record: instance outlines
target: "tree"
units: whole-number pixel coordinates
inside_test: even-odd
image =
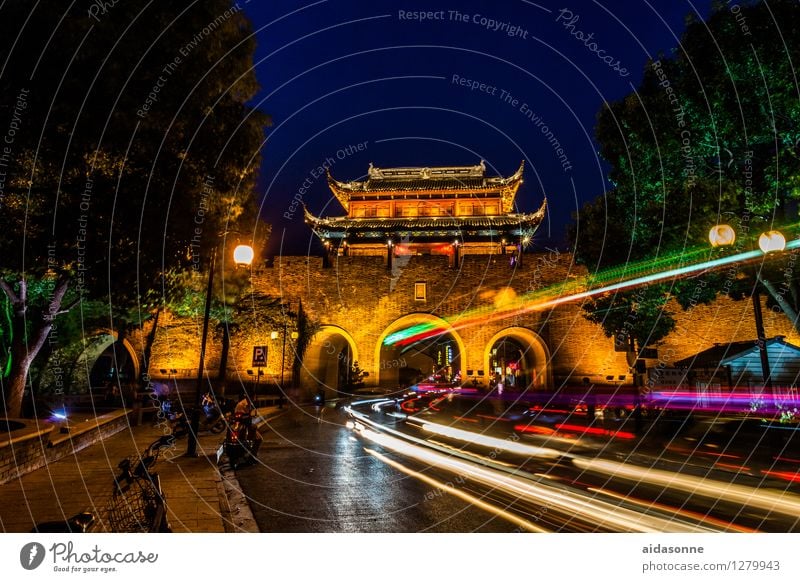
[[[678,49],[647,64],[641,86],[620,101],[604,105],[598,116],[596,135],[602,156],[610,163],[612,190],[580,209],[570,233],[577,259],[592,270],[637,260],[681,254],[689,248],[706,245],[710,227],[727,222],[738,231],[737,249],[753,248],[759,232],[797,220],[796,202],[800,196],[800,100],[793,64],[800,60],[800,4],[787,0],[736,6],[741,11],[734,14],[726,3],[717,3],[706,24],[689,18]],[[652,287],[637,298],[635,290],[585,304],[589,318],[602,324],[609,336],[632,335],[640,347],[657,342],[675,326],[668,300],[674,296],[683,307],[712,300],[721,292],[738,299],[750,295],[755,285],[763,286],[799,330],[800,289],[792,255],[782,260],[770,260],[755,278],[749,269],[727,277],[722,274],[705,274],[699,279]],[[746,21],[749,35],[740,27]]]
[[[348,380],[348,388],[351,392],[363,386],[363,381],[367,374],[365,371],[360,368],[358,361],[354,361],[349,371]]]
[[[85,1],[65,5],[55,0],[44,0],[35,4],[12,0],[0,7],[0,60],[5,64],[0,77],[0,128],[7,128],[12,142],[0,154],[0,207],[4,227],[0,233],[0,284],[11,309],[10,362],[2,387],[7,414],[18,415],[31,364],[44,344],[58,316],[83,300],[97,299],[107,304],[107,326],[123,335],[128,325],[139,325],[154,312],[156,303],[143,304],[142,298],[162,287],[163,276],[174,269],[202,270],[218,240],[218,232],[237,223],[245,233],[256,218],[252,196],[266,116],[246,104],[257,90],[252,64],[254,45],[247,19],[229,0],[210,0],[189,5],[130,0],[94,14]],[[44,293],[31,294],[32,286],[42,286]]]

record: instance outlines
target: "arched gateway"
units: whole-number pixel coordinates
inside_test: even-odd
[[[375,367],[378,383],[382,386],[393,387],[410,385],[423,378],[433,375],[439,376],[443,380],[450,380],[461,370],[462,362],[466,362],[466,352],[463,340],[451,325],[443,319],[427,313],[412,313],[399,318],[390,324],[379,337],[375,350]]]
[[[313,390],[322,388],[329,397],[344,389],[349,381],[349,374],[354,362],[358,362],[358,347],[352,336],[343,328],[333,325],[322,325],[312,339],[305,353],[300,371],[300,385]]]
[[[490,371],[488,376],[498,378],[509,389],[520,391],[529,389],[544,390],[552,387],[552,372],[549,364],[550,360],[549,350],[540,336],[531,330],[523,327],[508,327],[497,332],[486,345],[484,356],[485,369]]]

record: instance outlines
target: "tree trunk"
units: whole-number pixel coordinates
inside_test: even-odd
[[[117,329],[117,339],[113,345],[113,357],[115,372],[115,378],[111,379],[112,383],[116,383],[122,398],[122,407],[131,406],[134,401],[134,394],[136,381],[129,378],[124,384],[120,375],[127,365],[129,360],[129,353],[124,343],[128,333],[128,326],[127,322],[122,322]]]
[[[35,377],[31,377],[30,382],[30,394],[28,398],[23,399],[23,415],[27,417],[34,414],[36,409],[31,406],[35,404],[35,399],[41,392],[42,381],[48,369],[50,361],[55,351],[52,341],[46,341],[38,355],[37,369],[37,373]]]
[[[158,306],[153,317],[152,327],[146,337],[143,349],[142,362],[142,372],[139,379],[141,389],[147,388],[148,382],[144,379],[149,377],[149,369],[152,351],[157,335],[158,324],[162,311],[162,307]]]
[[[8,416],[17,417],[21,415],[24,394],[31,365],[43,346],[52,328],[54,319],[58,314],[70,280],[63,275],[56,281],[45,311],[40,314],[29,314],[27,302],[27,282],[23,279],[18,282],[19,290],[16,294],[7,283],[0,279],[0,287],[11,301],[13,313],[11,350],[12,364],[8,382],[4,389],[4,413]],[[31,321],[31,329],[28,334],[26,323]]]
[[[24,393],[27,385],[30,368],[33,361],[40,351],[46,340],[52,328],[52,322],[41,322],[36,328],[31,331],[28,344],[24,335],[16,330],[24,330],[25,324],[24,316],[15,316],[15,332],[12,342],[12,365],[8,385],[6,391],[5,411],[8,416],[18,417],[22,415]]]
[[[790,301],[785,296],[780,294],[773,284],[769,281],[760,276],[758,278],[772,297],[778,304],[783,312],[790,320],[795,330],[800,331],[800,315]]]

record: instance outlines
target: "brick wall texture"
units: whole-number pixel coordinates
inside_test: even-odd
[[[538,389],[557,389],[564,385],[579,385],[584,377],[597,384],[630,383],[631,377],[625,353],[615,352],[612,338],[606,337],[600,327],[583,319],[580,302],[566,303],[545,311],[532,311],[499,319],[491,317],[494,307],[509,298],[585,275],[585,268],[575,265],[570,254],[550,252],[524,255],[522,263],[512,267],[508,255],[465,256],[458,268],[450,267],[446,256],[417,256],[395,259],[391,271],[381,256],[340,257],[325,267],[320,257],[278,257],[272,266],[254,274],[253,287],[259,293],[279,297],[295,312],[300,301],[310,319],[321,325],[306,354],[303,373],[296,380],[309,384],[330,382],[330,370],[337,358],[358,359],[360,367],[370,373],[366,384],[390,384],[397,381],[396,365],[404,355],[395,349],[378,349],[383,336],[419,322],[435,322],[447,329],[463,348],[461,370],[487,370],[488,352],[494,340],[505,334],[530,345],[532,366],[537,369]],[[678,328],[658,346],[658,359],[648,360],[648,366],[667,365],[718,343],[755,339],[752,303],[721,298],[709,305],[698,305],[686,311],[674,304]],[[168,316],[161,317],[149,369],[158,378],[160,369],[178,369],[178,377],[196,377],[201,323],[194,319],[180,319]],[[283,331],[261,323],[256,310],[232,337],[226,374],[247,379],[254,345],[268,345],[269,355],[263,382],[277,381],[281,369]],[[800,344],[800,338],[785,316],[764,307],[766,336],[784,335],[790,343]],[[207,371],[214,378],[219,367],[221,339],[220,331],[212,330],[207,351]],[[287,380],[291,377],[293,341],[287,340],[284,370]],[[415,283],[426,283],[426,300],[415,299]]]

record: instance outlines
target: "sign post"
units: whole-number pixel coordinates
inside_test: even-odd
[[[261,374],[262,374],[261,367],[267,367],[268,346],[264,345],[253,347],[252,367],[256,368],[256,383],[254,391],[256,397]]]

